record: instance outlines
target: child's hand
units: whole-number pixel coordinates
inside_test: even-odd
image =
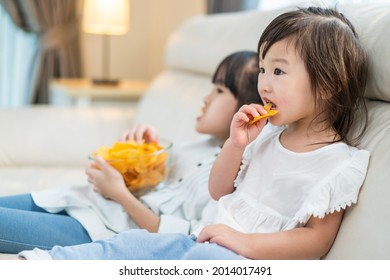
[[[157,129],[152,126],[148,124],[136,124],[132,129],[124,131],[124,132],[120,141],[123,142],[131,140],[133,140],[139,143],[143,140],[147,142],[151,142],[156,143],[157,141],[158,136]]]
[[[121,174],[114,168],[110,165],[100,156],[96,156],[93,163],[89,164],[86,169],[86,173],[88,177],[89,182],[94,185],[94,190],[99,193],[104,197],[118,202],[119,199],[124,197],[129,192],[126,187],[124,180]]]
[[[206,242],[215,243],[228,249],[240,255],[243,255],[247,248],[245,248],[251,244],[247,244],[248,238],[246,238],[246,234],[237,231],[226,225],[222,224],[214,224],[204,227],[200,233],[196,241],[200,243]]]
[[[266,118],[262,119],[258,121],[253,124],[249,124],[250,120],[260,115],[268,114],[262,105],[256,104],[252,104],[250,105],[243,105],[239,110],[233,117],[231,125],[230,137],[232,141],[235,145],[240,147],[244,147],[254,140],[262,130],[266,123]]]

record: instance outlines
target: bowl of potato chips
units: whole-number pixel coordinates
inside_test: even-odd
[[[122,174],[126,185],[130,192],[137,197],[147,193],[155,188],[165,180],[168,174],[171,154],[171,150],[173,145],[171,141],[159,139],[158,143],[149,143],[145,142],[137,143],[136,141],[116,142],[110,147],[103,146],[99,148],[92,154],[92,158],[99,155]]]

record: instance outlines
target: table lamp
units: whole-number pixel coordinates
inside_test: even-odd
[[[109,64],[110,48],[109,35],[124,35],[129,31],[130,11],[130,5],[129,0],[84,0],[83,25],[83,30],[85,33],[102,35],[103,46],[102,49],[102,66],[103,76],[97,79],[93,79],[93,83],[97,84],[112,85],[116,85],[119,81],[116,79],[110,79]]]

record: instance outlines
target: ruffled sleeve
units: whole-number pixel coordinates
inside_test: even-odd
[[[242,181],[245,176],[246,171],[248,167],[248,159],[247,161],[244,157],[241,162],[240,168],[236,178],[234,181],[234,187],[236,188],[240,185]]]
[[[318,184],[308,196],[302,206],[296,214],[294,220],[296,220],[303,225],[312,217],[322,218],[327,214],[344,209],[353,204],[357,203],[359,192],[366,176],[369,160],[369,152],[364,150],[357,150],[351,157],[338,168]]]
[[[244,178],[249,165],[250,160],[252,151],[251,146],[248,146],[244,151],[243,158],[242,158],[240,167],[236,177],[234,181],[234,187],[237,188],[242,182]]]

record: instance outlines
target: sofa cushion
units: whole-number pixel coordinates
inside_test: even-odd
[[[89,154],[101,145],[111,145],[113,141],[120,137],[123,131],[131,126],[131,122],[134,112],[129,108],[62,108],[41,105],[14,109],[0,109],[0,127],[7,128],[0,138],[0,166],[85,166]]]
[[[174,142],[192,140],[202,136],[195,131],[196,117],[200,112],[200,108],[203,102],[203,98],[212,90],[211,76],[203,75],[198,73],[172,70],[166,70],[154,79],[150,87],[139,103],[135,120],[137,122],[149,123],[154,125],[160,133],[159,136]]]
[[[56,167],[24,166],[10,166],[0,168],[0,196],[10,195],[57,187],[73,185],[83,185],[88,184],[85,172],[85,165],[78,167]]]
[[[188,20],[171,35],[168,41],[165,57],[167,67],[177,69],[197,72],[209,75],[212,75],[217,66],[222,59],[233,52],[241,50],[251,50],[256,51],[258,40],[263,30],[274,17],[285,9],[279,10],[263,12],[259,11],[251,11],[210,15],[202,15],[196,16]]]
[[[388,199],[390,196],[390,174],[388,170],[390,159],[390,105],[383,102],[375,102],[373,101],[368,103],[369,115],[369,124],[367,132],[361,142],[361,147],[370,151],[371,155],[367,177],[360,191],[358,203],[347,209],[335,242],[331,250],[326,257],[326,259],[390,259],[390,233],[389,204]]]
[[[390,69],[389,65],[390,57],[390,46],[389,42],[390,34],[390,3],[367,3],[365,4],[340,6],[340,11],[343,11],[347,18],[349,18],[356,28],[361,40],[368,52],[369,58],[369,76],[366,91],[366,97],[377,100],[380,100],[390,102]]]

